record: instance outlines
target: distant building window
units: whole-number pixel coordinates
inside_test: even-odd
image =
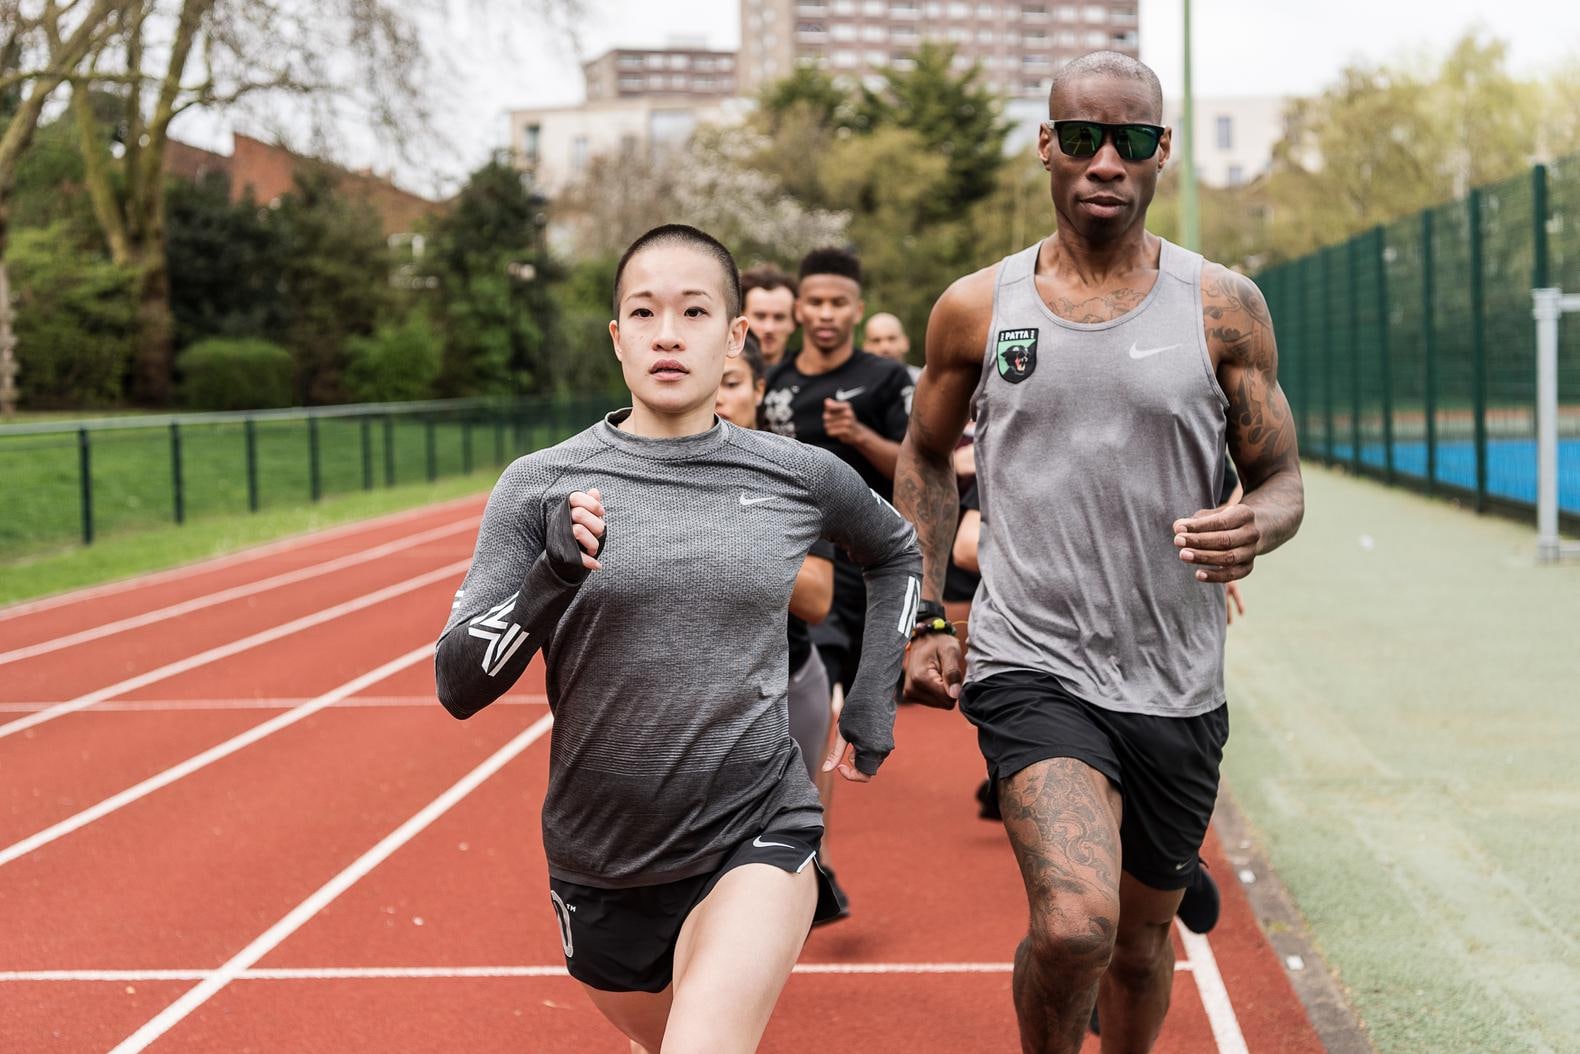
[[[853,24],[836,22],[831,29],[831,37],[837,41],[855,41],[858,36],[858,28]]]
[[[1216,145],[1221,150],[1228,150],[1233,149],[1233,120],[1231,115],[1219,115],[1216,119]]]
[[[572,140],[570,166],[573,171],[579,172],[585,169],[588,159],[589,141],[586,136],[577,136]]]
[[[955,19],[966,19],[970,17],[970,5],[960,2],[953,2],[948,4],[948,17]]]
[[[623,69],[641,68],[643,63],[641,55],[627,54],[620,54],[617,59],[618,66]]]
[[[1094,22],[1102,22],[1107,20],[1108,14],[1108,10],[1106,6],[1096,5],[1089,5],[1085,7],[1085,17],[1087,21]]]
[[[847,15],[855,14],[857,10],[856,0],[834,0],[832,7],[836,14]]]
[[[1228,165],[1227,172],[1227,183],[1231,186],[1237,186],[1245,182],[1243,167],[1237,164]]]
[[[540,159],[542,129],[540,124],[533,123],[525,126],[524,133],[523,150],[526,157],[531,163],[536,163]]]
[[[1078,20],[1078,12],[1075,7],[1068,5],[1061,5],[1056,10],[1056,15],[1059,21],[1068,22],[1073,22]]]
[[[640,141],[638,136],[634,133],[627,132],[622,134],[620,149],[623,156],[628,158],[636,155],[638,151]]]
[[[682,54],[669,55],[668,62],[669,68],[673,70],[681,70],[686,69],[689,65],[689,57]]]
[[[888,5],[886,0],[866,0],[863,4],[863,13],[869,17],[882,17],[886,15],[888,11]]]
[[[665,62],[665,57],[660,54],[649,54],[645,56],[645,64],[648,69],[663,69]]]
[[[1108,43],[1108,36],[1105,32],[1099,31],[1088,31],[1085,36],[1085,41],[1088,46],[1096,48],[1100,48]]]
[[[863,29],[863,39],[867,41],[876,42],[885,42],[888,38],[888,31],[886,27],[882,25],[867,24]]]

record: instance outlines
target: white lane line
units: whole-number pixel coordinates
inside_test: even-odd
[[[227,566],[334,539],[366,530],[376,529],[482,500],[482,495],[469,495],[464,497],[300,534],[169,569],[57,594],[0,608],[0,621],[146,586],[217,570]]]
[[[480,520],[470,519],[428,530],[369,549],[194,598],[141,614],[86,628],[70,634],[0,653],[0,665],[32,658],[129,630],[139,628],[238,599],[332,573],[452,535],[473,530]]]
[[[234,980],[332,980],[566,977],[568,973],[564,966],[485,966],[471,967],[255,968],[236,972]],[[1009,973],[1014,969],[1011,962],[959,962],[951,963],[798,963],[792,972],[813,975],[944,975]],[[216,970],[187,969],[183,970],[72,970],[0,971],[0,982],[104,982],[203,981],[217,974]],[[1191,972],[1189,961],[1176,963],[1177,972]]]
[[[1208,939],[1190,931],[1176,921],[1176,927],[1182,939],[1198,990],[1206,1011],[1210,1027],[1220,1054],[1248,1054],[1248,1048],[1220,973]]]
[[[211,712],[291,709],[309,701],[307,697],[275,698],[201,699],[179,700],[126,700],[102,702],[94,708],[94,713],[118,713]],[[421,696],[358,696],[339,703],[339,709],[422,708],[439,706],[435,695]],[[490,709],[504,706],[547,705],[548,697],[542,694],[516,694],[502,697],[490,704]],[[54,702],[0,703],[0,713],[34,713],[60,704]]]
[[[72,700],[0,725],[0,739],[170,677],[273,641],[437,582],[464,571],[471,564],[468,559],[455,562],[408,580],[180,660],[165,665]]]
[[[0,867],[139,800],[168,785],[298,722],[343,699],[431,656],[435,646],[429,642],[285,713],[281,714],[138,783],[49,827],[0,850]]]
[[[145,1049],[292,935],[340,895],[449,810],[550,729],[553,717],[544,715],[307,898],[210,975],[112,1049],[111,1054],[134,1054]]]

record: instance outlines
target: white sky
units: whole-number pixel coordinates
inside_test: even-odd
[[[1512,44],[1512,68],[1533,76],[1567,59],[1580,61],[1580,1],[1558,0],[1194,0],[1194,77],[1197,97],[1310,94],[1329,84],[1346,62],[1440,55],[1468,28],[1477,25]],[[506,142],[506,111],[518,107],[576,103],[583,97],[579,60],[569,44],[530,26],[511,28],[484,24],[478,6],[468,0],[449,0],[451,12],[445,49],[455,76],[445,91],[441,125],[449,143],[418,166],[397,163],[374,143],[348,136],[336,161],[397,168],[403,184],[425,193],[449,186]],[[594,13],[581,32],[581,58],[590,58],[613,46],[661,46],[677,35],[701,40],[711,47],[733,48],[739,45],[739,0],[593,0]],[[1178,95],[1182,76],[1182,0],[1139,0],[1141,57],[1156,69],[1169,96]],[[176,135],[227,150],[231,119],[194,115],[180,119]]]

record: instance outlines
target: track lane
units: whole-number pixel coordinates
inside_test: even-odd
[[[399,553],[370,565],[356,565],[289,587],[246,598],[187,618],[140,627],[92,644],[79,654],[74,649],[10,663],[0,680],[0,702],[49,699],[68,700],[100,695],[127,680],[140,678],[205,652],[235,645],[251,636],[318,615],[439,568],[467,560],[471,554],[471,538],[452,537]],[[443,618],[444,605],[435,618]]]
[[[480,495],[287,538],[185,566],[0,608],[0,651],[43,641],[91,626],[133,616],[225,589],[232,588],[324,561],[344,557],[442,524],[480,517],[486,499]]]

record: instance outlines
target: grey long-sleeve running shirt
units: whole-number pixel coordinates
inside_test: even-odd
[[[859,672],[839,721],[860,770],[873,774],[892,748],[895,688],[919,593],[920,557],[912,528],[849,467],[829,453],[799,442],[718,422],[706,433],[678,439],[646,439],[617,429],[624,410],[563,443],[520,459],[507,468],[489,499],[473,560],[439,642],[436,669],[440,700],[457,717],[468,717],[508,690],[540,647],[545,653],[549,702],[555,718],[542,823],[549,870],[557,878],[606,888],[655,884],[709,872],[739,843],[771,827],[820,826],[820,804],[788,730],[786,616],[796,573],[815,538],[828,537],[863,566],[868,587],[867,630]],[[564,508],[569,493],[600,489],[607,527],[599,570],[581,577],[571,564]]]

